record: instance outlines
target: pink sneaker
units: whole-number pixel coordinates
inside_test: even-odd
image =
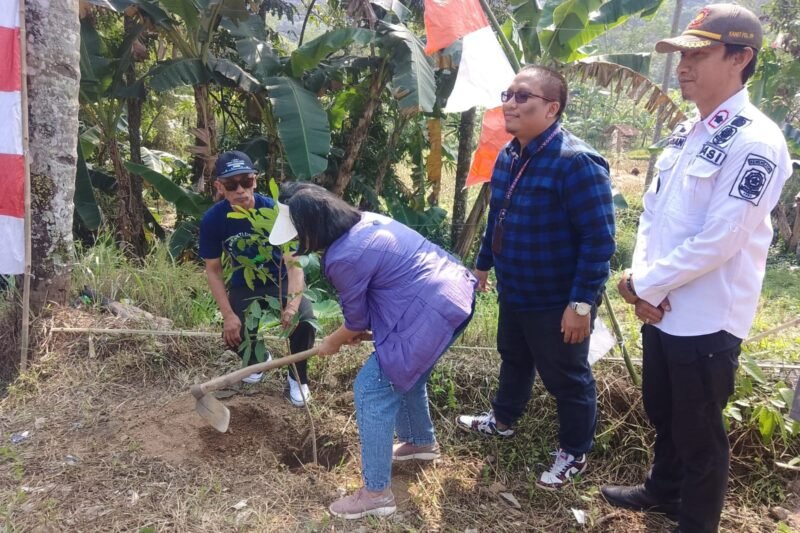
[[[426,461],[432,461],[440,458],[440,451],[438,443],[434,442],[433,444],[419,446],[408,443],[398,443],[393,446],[393,461],[399,461],[417,460]]]
[[[385,489],[382,493],[375,495],[371,494],[364,486],[356,492],[334,502],[329,507],[330,513],[337,517],[345,519],[357,519],[367,516],[389,516],[396,511],[396,501],[390,488]]]

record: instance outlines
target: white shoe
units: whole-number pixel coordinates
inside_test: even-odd
[[[253,373],[246,377],[241,380],[244,383],[249,384],[253,384],[261,382],[264,376],[264,372],[260,372],[256,373]],[[271,361],[273,358],[271,353],[268,349],[266,352],[265,362]]]
[[[300,384],[290,376],[288,378],[288,392],[287,397],[292,404],[297,407],[303,407],[306,401],[310,401],[311,397],[309,388],[307,384]]]
[[[262,371],[258,373],[253,373],[246,377],[241,380],[244,383],[249,384],[253,384],[258,383],[262,381],[264,375]]]

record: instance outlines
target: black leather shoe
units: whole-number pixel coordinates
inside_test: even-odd
[[[663,500],[658,498],[648,491],[643,485],[629,486],[606,485],[601,488],[601,493],[606,501],[611,505],[636,511],[659,513],[665,514],[669,518],[676,521],[679,513],[680,499]]]

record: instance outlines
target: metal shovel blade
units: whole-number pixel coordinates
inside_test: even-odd
[[[196,400],[196,412],[218,431],[224,433],[226,432],[229,426],[230,418],[230,412],[226,406],[211,394],[206,394]]]

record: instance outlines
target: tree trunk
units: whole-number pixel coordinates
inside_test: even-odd
[[[438,118],[432,118],[427,120],[427,126],[429,137],[429,146],[430,148],[426,166],[427,174],[427,179],[431,187],[431,191],[427,199],[429,205],[434,206],[438,206],[441,189],[442,167],[442,119]]]
[[[459,128],[459,142],[454,194],[451,233],[451,244],[454,248],[458,242],[461,231],[464,224],[466,215],[467,193],[465,186],[471,162],[471,156],[474,149],[474,129],[476,113],[476,107],[461,113]]]
[[[199,191],[204,191],[212,196],[211,179],[213,168],[211,161],[217,156],[216,137],[216,123],[213,109],[210,102],[209,85],[198,85],[193,87],[195,99],[196,117],[196,128],[192,130],[196,140],[195,145],[190,150],[194,153],[193,170],[194,190]]]
[[[384,86],[384,72],[381,65],[373,72],[367,101],[357,124],[350,134],[348,143],[345,149],[344,157],[331,191],[341,197],[349,184],[356,160],[367,137],[372,118],[380,102],[380,96]]]
[[[673,53],[669,53],[666,58],[662,80],[661,88],[662,92],[667,93],[672,72]],[[682,8],[683,0],[676,0],[676,4],[673,12],[672,27],[671,25],[670,37],[677,35]],[[652,154],[649,159],[644,188],[644,193],[648,190],[654,176],[654,165],[658,155]],[[663,121],[661,117],[663,106],[660,106],[657,111],[657,116],[652,143],[655,144],[660,140],[663,127]]]
[[[120,238],[126,245],[127,251],[135,257],[144,257],[147,250],[144,228],[143,215],[145,207],[143,197],[143,181],[141,176],[126,173],[117,175],[120,221],[125,223],[119,224]],[[128,118],[128,131],[131,157],[131,161],[138,164],[142,164],[141,151],[141,134],[142,100],[138,98],[127,98],[126,102]],[[132,86],[136,81],[135,63],[131,62],[125,75],[127,84]],[[132,18],[125,16],[125,29],[127,33],[135,30],[136,24]]]
[[[385,176],[393,162],[396,148],[402,134],[408,123],[408,117],[404,116],[400,116],[395,123],[394,128],[389,138],[384,156],[379,162],[374,183],[374,189],[376,196],[380,196],[383,188]],[[360,201],[359,209],[363,211],[372,211],[378,208],[378,206],[373,206],[365,195]]]
[[[490,188],[489,183],[484,183],[481,187],[478,197],[470,213],[459,237],[459,241],[455,247],[455,253],[464,260],[466,260],[478,231],[478,226],[489,203],[490,197]]]
[[[73,0],[27,0],[25,16],[27,36],[29,143],[28,157],[30,165],[32,212],[32,273],[30,299],[32,314],[38,314],[49,300],[63,305],[68,302],[71,271],[74,253],[72,230],[74,205],[73,201],[77,159],[78,117],[80,27],[78,15],[78,2]]]

